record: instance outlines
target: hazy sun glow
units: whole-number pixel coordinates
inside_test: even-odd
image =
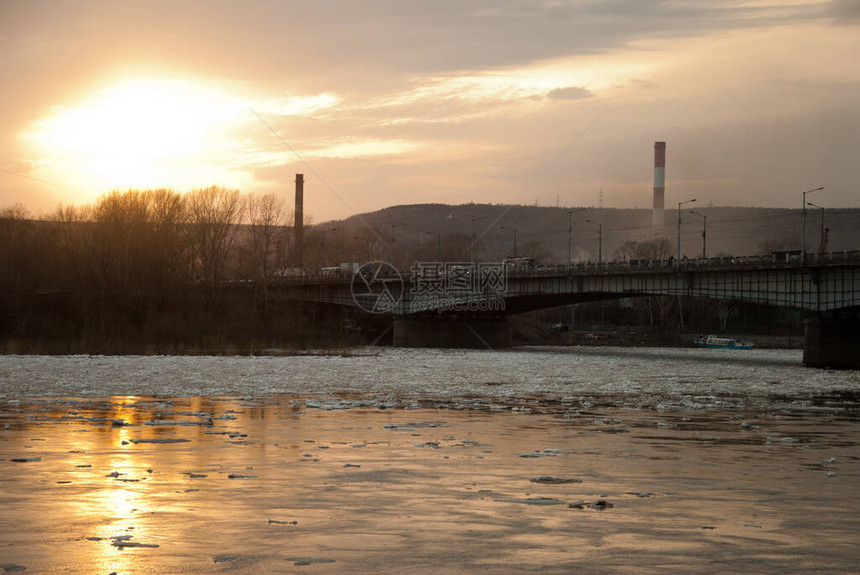
[[[82,199],[91,199],[96,195],[111,189],[167,187],[181,191],[214,184],[249,191],[262,183],[255,180],[254,169],[280,166],[305,158],[342,158],[400,154],[414,150],[419,144],[401,139],[351,138],[327,138],[325,134],[289,141],[289,148],[273,137],[266,128],[299,116],[318,116],[337,106],[341,99],[333,94],[259,96],[216,89],[201,81],[154,78],[137,78],[118,82],[77,103],[53,108],[49,116],[34,123],[24,137],[40,159],[34,166],[34,175],[79,190]],[[284,132],[286,138],[297,136]]]
[[[228,132],[247,119],[248,111],[240,100],[190,81],[166,79],[134,79],[116,84],[75,105],[54,108],[52,116],[35,123],[27,136],[31,143],[49,159],[47,170],[67,174],[65,180],[79,188],[177,187],[192,180],[198,180],[194,185],[207,185],[213,181],[207,171],[207,164],[230,144]]]

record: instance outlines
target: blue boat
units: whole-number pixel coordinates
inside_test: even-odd
[[[709,335],[701,337],[696,341],[696,345],[703,348],[724,349],[729,349],[748,350],[753,349],[753,344],[736,340],[732,338],[719,337],[717,336]]]

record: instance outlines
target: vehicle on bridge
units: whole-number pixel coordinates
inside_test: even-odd
[[[339,266],[322,267],[320,270],[320,276],[329,278],[333,277],[340,278],[351,278],[355,273],[360,271],[362,267],[360,263],[340,263]]]
[[[720,349],[730,349],[749,350],[754,348],[753,344],[736,340],[737,339],[720,337],[712,335],[700,337],[696,342],[696,347]]]
[[[505,267],[510,270],[521,271],[527,271],[534,270],[536,266],[536,260],[532,257],[509,257],[504,260]]]

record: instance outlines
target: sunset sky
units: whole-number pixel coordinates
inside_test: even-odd
[[[860,196],[860,0],[685,0],[650,2],[641,0],[335,1],[77,1],[1,0],[0,11],[0,208],[19,202],[35,213],[49,213],[60,203],[87,203],[110,189],[169,187],[181,191],[214,185],[292,197],[294,174],[305,173],[307,210],[317,222],[398,204],[483,202],[596,207],[601,199],[605,207],[651,207],[653,141],[667,141],[666,206],[695,197],[701,206],[801,207],[801,192],[824,185],[815,202],[826,207],[858,207]]]

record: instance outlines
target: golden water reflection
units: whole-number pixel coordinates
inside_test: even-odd
[[[783,413],[620,409],[534,413],[494,411],[344,409],[312,409],[294,398],[268,397],[264,399],[119,397],[100,400],[50,400],[0,404],[0,423],[10,426],[0,436],[0,564],[24,565],[32,572],[185,573],[289,571],[306,560],[325,560],[325,572],[519,572],[566,573],[598,566],[607,571],[725,572],[754,564],[756,572],[779,572],[814,563],[818,568],[840,570],[859,560],[854,538],[860,491],[860,460],[856,457],[860,423],[849,413]]]

